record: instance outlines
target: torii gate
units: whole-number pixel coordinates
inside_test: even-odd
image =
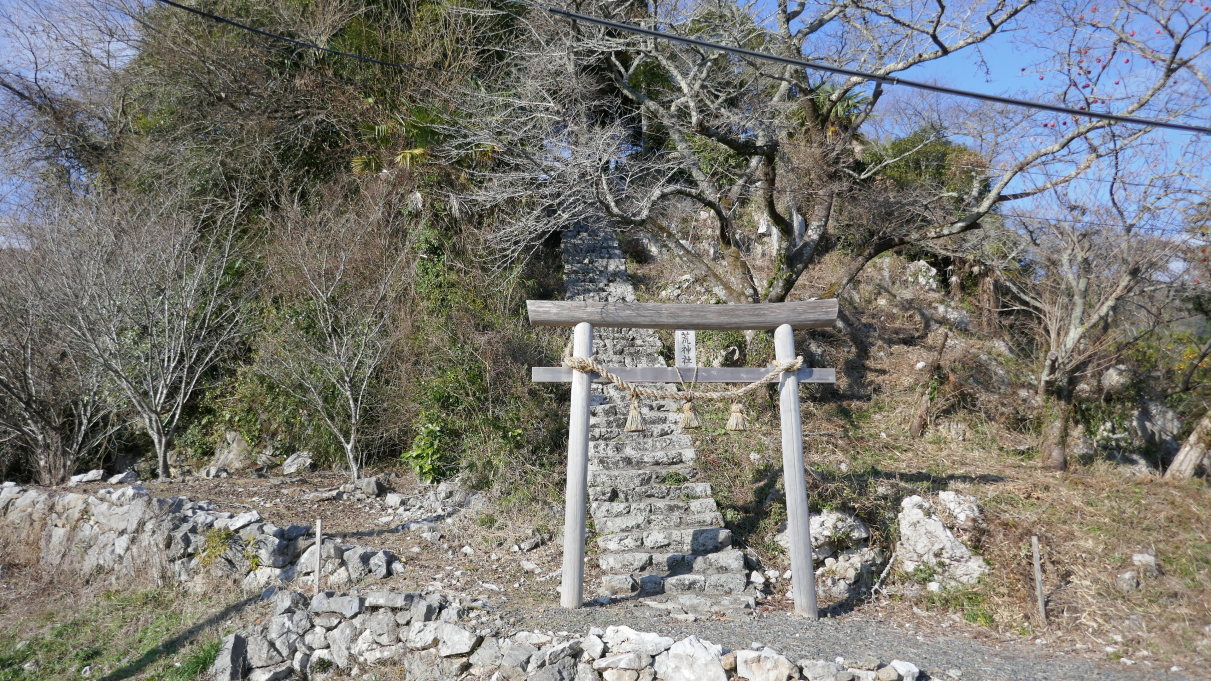
[[[593,326],[626,328],[728,330],[774,330],[775,356],[781,365],[795,360],[793,329],[831,327],[839,314],[836,299],[785,303],[720,305],[554,301],[526,301],[530,323],[539,326],[573,326],[573,357],[588,360],[593,355]],[[778,374],[784,475],[791,555],[793,597],[797,613],[816,620],[818,616],[812,559],[799,396],[799,383],[835,383],[835,369],[803,368]],[[533,367],[532,378],[535,382],[571,382],[571,391],[561,593],[561,607],[576,608],[582,605],[586,524],[589,436],[589,383],[606,381],[602,376],[562,367]],[[770,368],[739,368],[687,367],[695,370],[696,383],[752,383],[770,375]],[[679,383],[679,367],[606,367],[609,372],[628,382]]]

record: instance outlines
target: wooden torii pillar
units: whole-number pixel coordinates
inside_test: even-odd
[[[527,301],[529,320],[536,326],[573,326],[573,356],[588,359],[593,355],[593,327],[724,330],[774,330],[776,360],[781,363],[795,360],[793,329],[832,327],[838,314],[837,300],[760,304],[715,305],[549,301]],[[796,612],[812,619],[818,618],[811,545],[798,385],[802,383],[835,383],[835,369],[802,368],[780,374],[779,388],[784,477],[791,553],[792,589]],[[533,367],[532,378],[535,382],[571,382],[571,389],[561,597],[561,607],[576,608],[582,606],[586,521],[589,437],[589,383],[605,381],[601,376],[561,367]],[[751,383],[768,375],[770,368],[736,368],[692,367],[697,383]],[[673,367],[604,367],[627,382],[679,383],[681,374]]]

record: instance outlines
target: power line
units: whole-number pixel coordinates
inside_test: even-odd
[[[407,64],[386,61],[324,47],[308,42],[288,37],[250,26],[216,14],[184,5],[172,0],[156,0],[161,3],[200,16],[272,39],[289,43],[302,47],[379,65],[422,72],[433,71],[434,69]]]
[[[641,27],[530,2],[519,1],[560,16],[656,38],[804,68],[967,98],[1070,115],[1204,134],[1211,133],[1211,128],[1117,114],[1075,109],[1068,107],[965,90],[891,76],[886,76],[740,48]],[[333,49],[261,29],[203,10],[195,8],[170,0],[155,0],[160,3],[268,38],[335,55],[384,66],[421,72],[435,71],[435,69],[388,61]]]
[[[1028,108],[1081,117],[1086,117],[1201,134],[1211,133],[1211,128],[1110,113],[1080,110],[1058,105],[975,92],[891,76],[881,75],[840,67],[811,62],[801,59],[786,57],[660,31],[522,0],[518,1],[566,18],[668,41],[681,43],[711,50],[721,51],[741,56],[873,81],[977,100]]]

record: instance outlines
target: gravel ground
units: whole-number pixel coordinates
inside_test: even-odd
[[[732,650],[746,648],[755,642],[773,647],[793,661],[803,659],[834,660],[837,656],[853,659],[869,654],[886,663],[898,658],[917,665],[933,679],[953,679],[952,670],[958,671],[961,681],[1135,681],[1159,679],[1178,681],[1211,677],[1191,675],[1191,671],[1170,672],[1167,667],[1139,662],[1133,664],[1101,662],[1070,656],[1065,658],[1017,641],[995,642],[977,640],[967,635],[928,631],[911,624],[899,624],[862,614],[850,614],[813,623],[789,614],[773,613],[745,622],[714,620],[685,623],[663,617],[651,608],[640,604],[618,604],[603,608],[589,608],[573,611],[553,607],[518,609],[504,613],[505,619],[517,626],[544,631],[565,631],[582,634],[592,626],[626,625],[638,630],[651,631],[679,639],[693,634]]]

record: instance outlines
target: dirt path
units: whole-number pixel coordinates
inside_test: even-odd
[[[1210,677],[1192,675],[1189,670],[1170,672],[1168,667],[1153,663],[1117,664],[1058,654],[1040,645],[977,638],[966,626],[955,625],[946,628],[898,622],[896,609],[874,605],[855,613],[809,622],[784,611],[767,612],[747,621],[706,621],[684,623],[657,616],[652,608],[639,604],[619,604],[607,607],[569,611],[549,606],[509,610],[507,619],[521,627],[560,631],[582,632],[593,626],[625,625],[679,639],[693,634],[733,650],[746,648],[757,642],[774,648],[793,661],[804,659],[832,661],[841,656],[851,660],[873,655],[884,663],[897,658],[917,665],[933,679],[954,679],[964,681],[1137,681],[1161,679],[1183,680]]]

